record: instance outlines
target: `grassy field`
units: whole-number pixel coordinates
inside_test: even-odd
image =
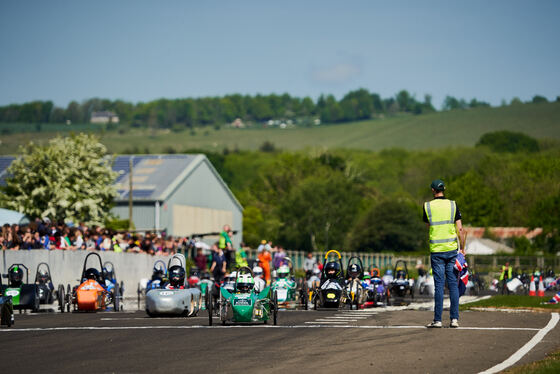
[[[379,150],[388,148],[425,149],[443,148],[451,146],[473,146],[483,133],[500,130],[519,131],[539,139],[560,139],[560,102],[544,104],[525,104],[496,108],[480,108],[436,113],[417,116],[405,116],[336,125],[323,125],[310,128],[279,129],[275,128],[251,129],[236,129],[226,128],[219,130],[211,128],[197,128],[194,133],[189,131],[173,132],[166,130],[130,129],[118,131],[97,131],[103,142],[111,152],[120,153],[136,149],[142,152],[148,150],[153,153],[169,152],[173,150],[179,152],[188,149],[222,150],[227,147],[231,150],[235,148],[253,150],[257,149],[266,141],[272,142],[277,149],[294,150],[308,148],[346,148],[370,150]],[[43,132],[15,133],[0,135],[0,154],[12,154],[17,152],[18,146],[32,140],[37,143],[45,142],[49,138],[54,136],[61,131],[46,132],[48,126],[43,124]],[[70,126],[66,126],[67,131],[81,131],[81,127],[74,129]]]
[[[461,305],[461,310],[466,310],[475,307],[484,307],[507,308],[541,308],[555,310],[560,310],[560,304],[544,304],[552,297],[540,297],[517,295],[497,295],[490,298]]]
[[[517,374],[523,374],[527,373],[536,374],[555,374],[560,373],[560,349],[558,351],[548,354],[546,358],[542,360],[527,364],[519,366],[509,370],[506,370],[502,373]]]

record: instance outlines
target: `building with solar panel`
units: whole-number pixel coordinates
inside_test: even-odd
[[[116,185],[118,194],[112,213],[122,219],[129,219],[129,186],[131,174],[129,166],[132,162],[132,193],[133,213],[132,217],[136,230],[165,232],[174,236],[190,236],[198,234],[219,233],[225,224],[229,224],[236,233],[234,237],[234,244],[238,245],[242,239],[242,207],[205,155],[201,154],[178,154],[174,155],[125,155],[116,157],[113,168],[118,174]],[[6,170],[15,157],[3,156],[0,160],[0,185],[5,184]],[[206,238],[212,240],[212,235]]]

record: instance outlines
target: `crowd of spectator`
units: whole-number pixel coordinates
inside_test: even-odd
[[[285,262],[286,252],[281,246],[273,245],[271,241],[262,240],[253,259],[249,257],[250,248],[246,247],[243,243],[236,249],[233,244],[233,232],[228,224],[224,226],[217,242],[210,246],[200,241],[187,237],[175,237],[169,236],[164,233],[117,231],[98,226],[89,226],[83,223],[75,225],[62,222],[53,222],[46,220],[36,220],[26,225],[6,224],[1,227],[0,236],[0,250],[30,250],[35,249],[80,251],[78,250],[147,253],[153,255],[167,256],[180,252],[193,259],[195,266],[201,270],[211,272],[215,279],[220,279],[233,270],[243,266],[261,266],[265,280],[270,281],[272,272]]]
[[[180,251],[184,252],[194,245],[194,241],[188,238],[176,238],[160,233],[138,233],[117,231],[98,226],[88,226],[83,223],[75,225],[58,222],[52,222],[48,219],[34,221],[26,225],[8,224],[3,225],[0,234],[0,250],[28,250],[35,249],[58,250],[92,250],[122,252],[141,252],[156,255],[170,255]]]

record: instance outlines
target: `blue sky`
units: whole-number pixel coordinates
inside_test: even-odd
[[[29,1],[3,0],[0,5],[0,105],[36,100],[52,100],[58,105],[65,105],[70,101],[99,97],[137,102],[161,98],[215,96],[233,93],[254,94],[285,93],[316,98],[322,93],[331,93],[339,98],[350,90],[362,87],[388,98],[404,88],[420,98],[429,93],[438,108],[447,94],[468,99],[475,97],[497,105],[516,96],[526,101],[537,93],[554,100],[560,93],[560,21],[560,2],[556,1],[348,1],[142,1]]]

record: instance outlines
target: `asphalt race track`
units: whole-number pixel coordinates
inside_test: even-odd
[[[544,313],[462,312],[460,329],[427,329],[423,327],[434,316],[431,311],[369,309],[361,311],[279,311],[279,325],[219,326],[208,327],[208,316],[203,310],[196,318],[148,318],[144,312],[63,313],[16,314],[16,326],[0,329],[0,351],[2,355],[2,372],[59,372],[102,373],[107,372],[130,373],[146,372],[245,373],[277,372],[282,373],[323,372],[328,373],[341,371],[387,373],[477,373],[488,369],[506,360],[533,338],[554,319],[554,314]],[[556,324],[517,364],[526,363],[544,358],[545,354],[560,347],[560,324]],[[444,311],[444,320],[449,314]]]

